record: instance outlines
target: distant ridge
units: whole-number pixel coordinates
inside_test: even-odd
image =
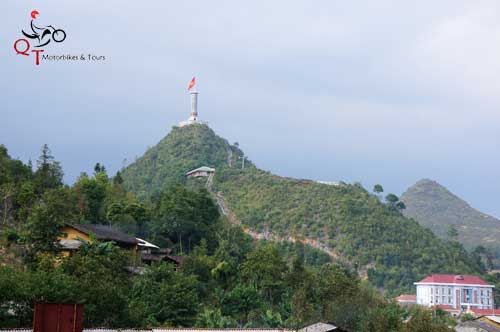
[[[459,241],[467,248],[472,249],[479,245],[492,248],[500,248],[500,220],[479,211],[473,208],[466,202],[448,190],[448,189],[437,182],[429,179],[422,179],[412,186],[401,196],[401,200],[405,203],[406,207],[404,214],[415,219],[422,225],[429,228],[438,235],[443,238],[447,238],[447,230],[450,225],[454,226],[457,230],[459,234]]]

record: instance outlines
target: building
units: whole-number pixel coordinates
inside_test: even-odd
[[[161,248],[143,239],[132,237],[107,225],[95,224],[67,224],[61,231],[61,235],[59,239],[60,252],[66,257],[71,255],[80,248],[84,241],[91,243],[91,234],[94,239],[105,242],[114,242],[114,244],[126,251],[130,260],[131,272],[140,272],[141,266],[145,264],[149,265],[154,262],[168,262],[174,265],[175,270],[179,269],[183,260],[183,256],[178,256],[170,255],[172,249],[166,248]]]
[[[407,307],[412,306],[416,304],[416,295],[403,294],[395,298],[395,300],[399,305],[403,307]]]
[[[494,286],[489,284],[477,276],[438,274],[433,274],[416,283],[416,300],[417,304],[428,307],[439,307],[445,310],[454,311],[485,309],[494,309],[493,292]]]
[[[61,233],[62,234],[59,238],[59,243],[63,251],[68,250],[70,251],[78,249],[81,245],[82,241],[91,242],[91,233],[93,238],[99,241],[111,241],[121,248],[137,250],[139,243],[137,239],[126,234],[107,225],[97,224],[68,224],[62,228]]]
[[[184,256],[178,256],[170,255],[172,249],[166,248],[159,248],[151,250],[142,251],[141,255],[141,259],[144,264],[149,265],[156,262],[167,262],[173,264],[176,271],[180,270],[183,260]]]
[[[190,171],[185,174],[188,178],[207,177],[215,173],[215,170],[216,169],[205,166],[203,166],[196,169]]]
[[[61,235],[59,238],[60,251],[63,256],[70,256],[83,245],[83,241],[91,243],[93,238],[96,240],[106,242],[114,242],[119,247],[127,252],[130,260],[131,265],[138,265],[141,259],[139,241],[134,237],[132,237],[107,225],[95,224],[67,224],[61,231]]]

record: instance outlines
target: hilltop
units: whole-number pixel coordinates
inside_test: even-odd
[[[241,159],[244,155],[236,144],[232,145],[226,140],[218,136],[206,125],[197,124],[180,128],[176,127],[155,146],[147,150],[145,154],[123,170],[122,174],[126,188],[141,197],[147,198],[159,192],[165,187],[175,183],[187,183],[184,175],[187,171],[204,165],[216,168],[212,191],[220,195],[236,218],[245,227],[260,234],[271,234],[280,238],[312,241],[329,250],[342,261],[366,275],[373,284],[395,292],[412,289],[414,281],[429,273],[479,273],[479,268],[462,247],[447,243],[413,220],[405,217],[398,211],[382,203],[378,197],[370,193],[358,184],[344,184],[337,186],[317,183],[313,181],[281,177],[259,169],[250,160],[245,160],[245,168],[241,170]]]
[[[427,179],[422,179],[412,186],[401,196],[401,200],[405,203],[407,208],[404,212],[406,216],[414,218],[422,225],[429,228],[439,236],[443,238],[447,238],[447,231],[450,225],[456,228],[458,232],[460,242],[467,248],[472,249],[479,245],[495,249],[500,248],[500,220],[476,210],[465,201],[451,192],[445,187],[435,181]]]

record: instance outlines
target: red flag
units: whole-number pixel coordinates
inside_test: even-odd
[[[188,89],[189,90],[191,90],[195,85],[195,77],[193,77],[189,84]]]

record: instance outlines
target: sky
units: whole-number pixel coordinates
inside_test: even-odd
[[[361,182],[368,189],[378,182],[389,192],[400,194],[421,178],[429,178],[439,182],[483,212],[500,217],[500,11],[499,1],[422,0],[418,1],[283,1],[176,1],[150,0],[141,2],[117,0],[28,1],[1,0],[0,7],[0,144],[6,145],[12,157],[37,160],[42,144],[47,143],[64,168],[66,182],[71,185],[82,171],[91,172],[96,161],[104,164],[111,174],[141,155],[189,115],[188,82],[196,75],[199,94],[199,116],[221,136],[238,144],[258,167],[280,175],[327,181]],[[104,56],[105,60],[52,61],[44,60],[36,67],[34,52],[29,57],[15,53],[13,43],[22,36],[21,30],[29,31],[31,10],[39,11],[35,24],[63,29],[68,37],[61,43],[53,42],[43,48],[46,55]]]

